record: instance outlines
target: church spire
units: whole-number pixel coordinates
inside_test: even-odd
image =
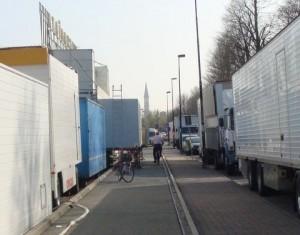
[[[147,82],[145,85],[144,100],[144,113],[146,117],[149,113],[149,94],[147,86]]]
[[[147,89],[147,84],[146,82],[145,87],[144,98],[149,98],[148,87]]]

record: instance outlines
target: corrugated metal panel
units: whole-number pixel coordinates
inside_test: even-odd
[[[14,48],[4,48],[0,49],[0,62],[7,65],[11,66],[28,65],[33,65],[48,64],[48,52],[47,48],[39,47],[18,47]]]
[[[81,138],[82,148],[82,162],[78,166],[79,173],[79,177],[86,179],[98,173],[106,168],[106,152],[105,129],[105,112],[103,108],[98,104],[92,101],[85,98],[81,98],[80,101]]]
[[[47,85],[7,67],[0,63],[0,170],[1,174],[0,213],[0,234],[9,234],[13,235],[22,234],[51,214],[52,209],[51,192],[50,167],[49,132],[48,89]]]
[[[286,29],[261,51],[233,76],[233,84],[234,92],[237,144],[237,151],[238,155],[259,157],[288,161],[299,161],[300,157],[300,84],[299,76],[300,72],[300,20],[298,19]],[[283,138],[281,141],[281,134]]]
[[[106,134],[107,148],[129,148],[141,145],[142,141],[140,107],[137,99],[104,99],[99,101],[104,107],[106,115]]]

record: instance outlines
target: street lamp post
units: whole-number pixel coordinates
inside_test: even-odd
[[[168,145],[170,145],[170,138],[169,129],[171,128],[169,128],[168,113],[168,95],[172,92],[168,91],[166,92],[167,98],[167,126],[168,130],[167,128],[168,141]]]
[[[185,54],[181,54],[179,55],[178,56],[178,72],[179,88],[179,119],[180,129],[179,127],[180,131],[180,140],[179,147],[180,145],[180,150],[182,150],[182,113],[181,96],[181,87],[180,76],[181,78],[180,69],[180,58],[184,58],[185,56]]]
[[[171,84],[172,100],[172,125],[173,123],[172,128],[172,133],[173,147],[175,147],[175,141],[174,143],[175,135],[175,130],[174,115],[174,105],[173,101],[174,97],[173,99],[174,94],[173,87],[173,81],[177,79],[178,78],[171,78]]]
[[[201,120],[201,124],[202,142],[202,154],[201,152],[202,157],[204,157],[205,143],[205,137],[204,126],[204,122],[203,103],[203,95],[202,84],[201,69],[200,50],[199,36],[198,23],[197,3],[197,0],[195,0],[195,15],[196,27],[197,45],[198,64],[199,80],[199,88],[200,102]]]

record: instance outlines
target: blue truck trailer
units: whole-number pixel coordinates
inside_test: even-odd
[[[106,127],[108,131],[106,132],[107,148],[109,150],[124,148],[128,149],[135,148],[136,146],[140,147],[142,144],[142,129],[140,105],[139,104],[138,99],[103,99],[99,100],[100,104],[105,108],[106,122]]]
[[[107,167],[106,158],[105,120],[105,111],[101,105],[89,99],[85,98],[80,98],[80,115],[81,135],[82,157],[82,162],[77,165],[78,171],[79,180],[84,181],[96,175]]]

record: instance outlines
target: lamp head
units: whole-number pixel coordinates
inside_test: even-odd
[[[185,54],[180,54],[179,53],[178,58],[184,58],[185,56]]]

